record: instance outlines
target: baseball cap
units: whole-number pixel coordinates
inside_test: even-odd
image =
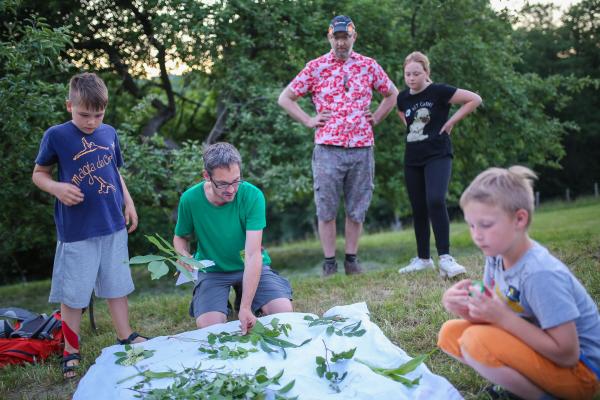
[[[355,25],[349,17],[342,15],[338,15],[333,18],[330,23],[328,33],[345,32],[349,34],[354,33],[355,29]]]

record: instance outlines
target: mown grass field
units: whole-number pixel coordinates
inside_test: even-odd
[[[428,352],[435,347],[437,332],[442,323],[450,317],[440,305],[442,292],[454,282],[440,278],[434,271],[410,275],[399,275],[396,270],[416,253],[412,229],[408,227],[402,231],[365,235],[361,240],[360,257],[368,271],[364,275],[350,278],[342,274],[326,279],[319,278],[321,251],[318,241],[303,241],[269,249],[274,267],[290,278],[294,291],[294,304],[296,311],[321,314],[332,306],[363,301],[367,302],[372,318],[392,341],[412,355]],[[598,305],[600,301],[600,201],[596,199],[583,199],[569,204],[559,203],[545,205],[535,214],[530,235],[546,246],[568,265],[585,286]],[[144,334],[154,336],[173,334],[196,328],[187,312],[191,291],[191,286],[174,287],[174,280],[151,281],[148,272],[137,268],[134,273],[137,290],[130,298],[131,321],[134,328]],[[74,393],[78,380],[63,381],[57,357],[37,365],[10,366],[0,370],[0,398],[15,399],[67,399]],[[426,364],[434,373],[444,376],[468,399],[485,399],[487,395],[479,394],[486,383],[469,370],[440,352],[436,352]],[[95,310],[98,334],[92,333],[86,314],[82,326],[82,375],[105,347],[114,344],[115,339],[106,305],[103,301],[98,301]],[[0,287],[1,306],[17,306],[40,312],[51,312],[54,306],[47,303],[50,281],[40,281],[31,283]],[[467,227],[461,220],[451,225],[452,254],[467,267],[469,278],[480,278],[484,259],[470,240]],[[342,261],[343,243],[340,239],[338,243],[338,259]]]

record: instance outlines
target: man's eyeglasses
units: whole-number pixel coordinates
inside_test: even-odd
[[[348,82],[349,82],[348,75],[345,74],[343,77],[343,81],[344,89],[345,92],[348,92],[350,88]]]
[[[242,183],[245,182],[241,178],[235,181],[228,183],[230,182],[220,182],[214,181],[210,175],[209,175],[211,179],[212,184],[218,189],[226,189],[231,186],[231,187],[236,188]]]

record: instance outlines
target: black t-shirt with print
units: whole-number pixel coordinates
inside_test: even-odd
[[[405,165],[414,166],[422,166],[431,160],[448,156],[452,158],[452,147],[449,135],[445,133],[440,134],[440,130],[448,118],[450,107],[449,101],[458,88],[449,85],[432,83],[421,92],[413,95],[408,89],[403,90],[397,97],[397,109],[404,114],[407,124],[407,134],[405,154]]]

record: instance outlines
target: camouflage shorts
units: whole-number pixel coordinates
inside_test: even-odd
[[[318,219],[322,221],[329,221],[335,219],[339,204],[340,196],[343,192],[347,218],[357,222],[363,222],[371,200],[374,187],[374,156],[372,147],[347,148],[323,145],[316,145],[313,152],[312,164],[314,184],[314,193]]]

